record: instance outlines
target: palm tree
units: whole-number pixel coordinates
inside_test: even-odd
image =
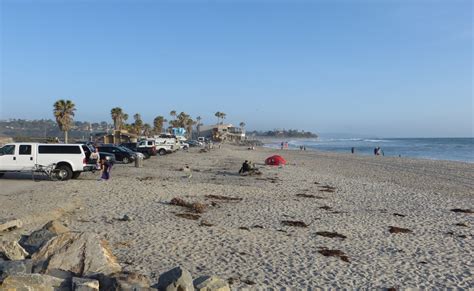
[[[224,120],[226,116],[227,115],[223,112],[220,112],[220,118],[222,119],[221,124],[223,124]]]
[[[185,127],[187,132],[187,137],[190,138],[192,137],[193,125],[197,123],[193,120],[194,119],[188,118],[186,121]]]
[[[150,124],[146,123],[143,126],[143,135],[147,137],[149,136],[152,130],[152,128]]]
[[[173,117],[175,120],[176,118],[177,113],[176,110],[171,110],[173,111],[169,111],[171,112],[169,113],[171,117]]]
[[[143,120],[142,122],[141,115],[138,113],[136,113],[133,117],[135,121],[133,124],[133,126],[134,130],[137,135],[140,135],[142,130],[143,124]]]
[[[53,112],[57,123],[59,127],[64,133],[64,138],[66,144],[68,141],[68,132],[72,127],[73,123],[74,111],[76,110],[75,105],[72,101],[62,99],[55,102],[53,106],[54,108]]]
[[[202,125],[201,120],[203,119],[199,116],[197,116],[196,119],[196,126],[197,134],[199,137],[200,133],[200,128]]]
[[[165,120],[163,116],[158,116],[154,119],[153,124],[153,130],[155,134],[160,134],[162,132]]]
[[[217,118],[217,123],[218,125],[221,117],[221,115],[222,113],[219,111],[218,110],[215,114],[215,115]]]
[[[119,107],[114,107],[116,108],[112,108],[111,113],[112,119],[114,123],[114,129],[117,130],[121,130],[123,126],[124,121],[127,119],[128,119],[128,115],[124,113],[122,109]]]

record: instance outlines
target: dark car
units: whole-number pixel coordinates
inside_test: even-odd
[[[127,150],[119,146],[111,145],[105,144],[107,145],[102,145],[98,146],[99,152],[110,153],[115,155],[116,160],[126,164],[131,162],[135,160],[136,156],[133,152]]]
[[[125,147],[129,149],[134,152],[139,152],[143,154],[145,159],[151,158],[149,157],[151,156],[156,156],[157,154],[156,148],[154,144],[150,146],[146,146],[141,143],[131,142],[129,143],[121,143],[120,146]]]
[[[94,146],[93,145],[89,143],[90,144],[82,144],[82,147],[86,156],[86,160],[87,166],[85,166],[84,170],[87,171],[93,171],[97,170],[97,165],[95,160],[91,160],[90,157],[91,153],[96,151],[94,150],[96,150]],[[105,152],[101,152],[99,151],[100,160],[102,161],[103,160],[107,158],[105,157],[109,157],[110,162],[115,163],[116,163],[116,159],[114,154]]]
[[[190,147],[201,147],[202,145],[202,143],[198,141],[194,140],[190,140],[186,142],[188,143]]]

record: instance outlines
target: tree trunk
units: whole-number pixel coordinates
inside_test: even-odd
[[[67,143],[68,143],[68,131],[66,131],[68,130],[64,131],[64,142]]]

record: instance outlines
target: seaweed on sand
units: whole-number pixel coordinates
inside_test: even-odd
[[[326,199],[324,197],[320,196],[318,196],[310,194],[296,194],[296,196],[306,198],[322,199]]]
[[[392,233],[396,234],[401,233],[413,233],[413,231],[409,229],[392,226],[389,226],[389,232]]]
[[[210,194],[212,195],[205,195],[206,198],[217,200],[230,201],[241,201],[244,199],[242,198],[237,197],[233,197],[218,195],[214,195]]]
[[[176,197],[170,201],[170,205],[175,205],[187,208],[191,211],[198,213],[203,213],[206,211],[207,205],[197,202],[190,203],[180,198],[176,198]]]
[[[320,232],[316,232],[316,236],[317,235],[330,238],[341,238],[342,240],[346,238],[348,238],[344,235],[340,234],[336,232],[332,232],[322,231]]]
[[[474,212],[473,210],[468,209],[464,209],[454,208],[456,209],[451,209],[452,212],[458,213],[462,213],[473,214]]]
[[[335,249],[329,250],[331,249],[320,249],[318,252],[324,256],[328,257],[330,256],[339,257],[342,261],[346,262],[350,262],[349,259],[349,258],[345,253],[340,250]]]
[[[308,227],[309,225],[302,221],[283,220],[282,222],[281,220],[281,224],[286,226],[303,227]]]
[[[178,217],[179,217],[192,220],[198,220],[200,217],[200,215],[189,213],[178,213],[174,214]]]

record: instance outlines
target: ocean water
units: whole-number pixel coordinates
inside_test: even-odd
[[[317,139],[298,139],[276,140],[266,141],[265,146],[276,148],[280,148],[282,140],[288,142],[289,149],[299,150],[299,146],[306,146],[306,150],[315,150],[335,152],[350,153],[353,146],[355,149],[355,154],[364,155],[374,155],[374,147],[381,147],[385,156],[398,157],[398,156],[439,160],[445,160],[460,161],[474,163],[474,138],[372,138],[343,138],[339,139],[323,138]]]

